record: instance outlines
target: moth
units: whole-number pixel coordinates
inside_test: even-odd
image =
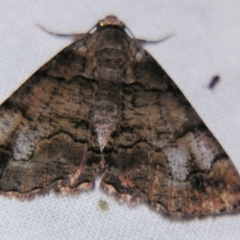
[[[240,176],[226,153],[208,129],[183,94],[163,69],[141,46],[142,41],[131,37],[127,34],[125,25],[114,16],[108,16],[96,24],[96,30],[83,34],[72,35],[76,41],[59,53],[37,71],[0,106],[0,195],[25,199],[51,191],[58,193],[75,193],[93,188],[97,173],[102,176],[101,187],[121,201],[127,200],[132,203],[145,202],[155,209],[167,215],[183,217],[190,217],[239,211],[240,203]]]
[[[209,89],[212,90],[216,87],[216,84],[217,86],[220,81],[220,77],[217,75],[213,77],[210,82],[208,86]]]

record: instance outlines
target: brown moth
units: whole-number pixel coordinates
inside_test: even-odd
[[[96,31],[83,34],[71,35],[77,40],[59,53],[35,73],[0,106],[0,193],[5,196],[13,196],[22,199],[51,190],[58,193],[75,193],[93,188],[97,173],[102,175],[101,187],[121,200],[127,200],[133,203],[146,202],[152,207],[168,215],[187,217],[234,212],[240,209],[240,176],[225,152],[176,85],[162,68],[139,44],[143,41],[130,38],[125,31],[125,25],[114,16],[108,16],[96,25]]]

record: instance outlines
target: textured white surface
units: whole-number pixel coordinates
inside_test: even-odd
[[[221,1],[213,0],[158,0],[154,1],[144,0],[100,0],[96,1],[58,0],[9,0],[0,2],[0,31],[1,35],[0,48],[0,101],[4,101],[15,90],[36,70],[64,47],[68,45],[71,41],[61,38],[57,38],[47,34],[36,27],[34,23],[38,23],[49,29],[58,32],[86,32],[99,20],[110,14],[114,14],[128,26],[136,37],[146,39],[158,39],[174,34],[171,38],[159,44],[152,44],[145,47],[164,68],[174,80],[187,97],[232,159],[236,167],[240,170],[239,148],[240,144],[240,99],[239,95],[240,89],[240,50],[239,46],[240,38],[240,0]],[[61,196],[57,197],[51,194],[31,201],[21,202],[17,200],[0,197],[0,239],[7,239],[144,239],[239,239],[240,233],[240,215],[235,215],[186,221],[172,221],[142,205],[135,207],[130,207],[126,204],[119,204],[111,197],[101,192],[97,183],[96,190],[76,196]],[[207,86],[212,77],[218,73],[221,77],[221,81],[214,91],[208,91]],[[103,212],[99,209],[98,204],[99,198],[107,201],[109,205],[109,211]]]

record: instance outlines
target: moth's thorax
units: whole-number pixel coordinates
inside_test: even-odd
[[[117,28],[110,29],[106,28],[101,30],[101,31],[96,33],[97,36],[99,33],[99,45],[94,57],[95,66],[94,73],[95,78],[101,81],[110,81],[114,82],[123,81],[124,77],[124,74],[126,67],[125,65],[128,59],[128,51],[125,50],[128,48],[127,41],[122,37],[126,34],[121,30]]]
[[[131,57],[131,54],[129,50],[129,41],[130,39],[127,35],[121,28],[117,27],[112,27],[109,26],[99,29],[95,32],[87,36],[84,40],[77,43],[74,48],[78,53],[78,54],[83,56],[85,60],[85,70],[83,73],[84,77],[89,78],[93,78],[100,82],[105,81],[116,82],[124,81],[125,75],[126,70],[128,66],[128,62]],[[98,41],[95,40],[98,39]],[[88,50],[91,49],[91,51]]]
[[[112,48],[121,50],[125,52],[125,51],[129,50],[128,41],[129,38],[127,34],[121,28],[117,27],[106,27],[98,30],[92,34],[92,37],[94,44],[98,46],[98,50],[106,48]],[[93,40],[97,38],[98,40],[97,44],[95,41]]]

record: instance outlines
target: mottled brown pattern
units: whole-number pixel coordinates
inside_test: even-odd
[[[101,186],[121,200],[128,200],[133,203],[146,202],[152,207],[169,215],[188,217],[237,211],[240,207],[240,176],[225,152],[171,79],[149,54],[139,45],[138,40],[130,38],[125,32],[123,23],[113,16],[108,16],[105,20],[99,21],[96,32],[85,34],[74,35],[78,40],[63,50],[34,74],[8,99],[0,106],[0,194],[7,196],[14,196],[27,199],[35,194],[48,191],[76,193],[82,189],[91,189],[98,171],[102,174]]]

